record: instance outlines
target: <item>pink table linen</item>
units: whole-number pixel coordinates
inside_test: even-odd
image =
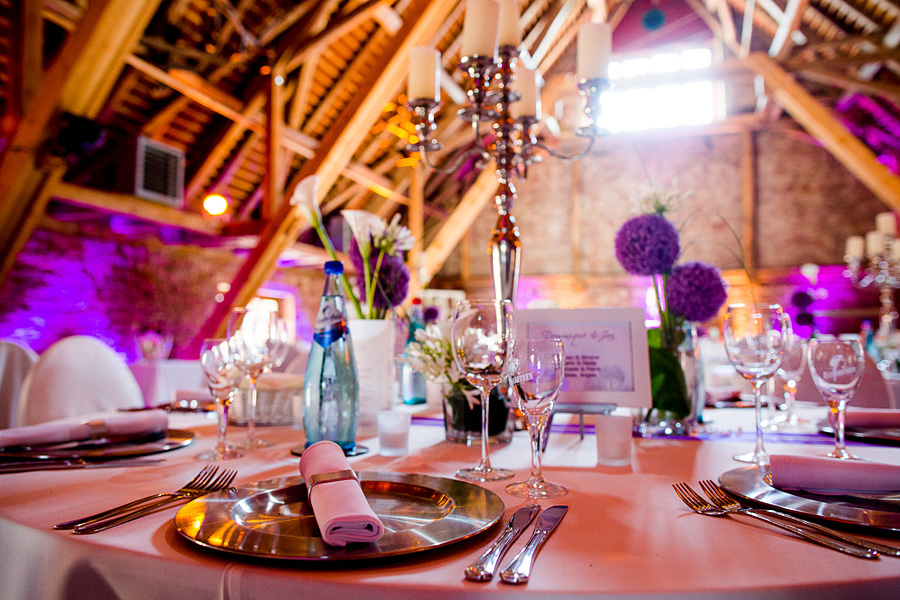
[[[34,446],[49,445],[77,441],[92,440],[92,426],[87,421],[95,421],[94,431],[104,430],[102,437],[138,437],[163,432],[167,428],[168,418],[167,412],[160,410],[125,413],[112,413],[86,418],[68,419],[32,425],[0,430],[0,448],[15,446]]]
[[[786,490],[802,490],[823,494],[862,493],[885,493],[900,492],[900,465],[886,464],[868,461],[831,459],[833,458],[787,455],[770,455],[772,486]]]
[[[895,428],[900,427],[900,410],[896,409],[877,409],[855,408],[851,406],[847,410],[845,414],[845,426],[850,427],[880,427]]]
[[[343,546],[352,542],[375,542],[384,534],[384,526],[369,506],[358,481],[354,479],[346,479],[317,484],[313,481],[316,475],[331,474],[352,470],[340,447],[333,442],[322,441],[312,445],[304,451],[300,459],[299,468],[309,491],[308,497],[323,539],[328,545]]]
[[[150,493],[175,490],[199,471],[201,464],[193,456],[215,444],[215,425],[195,415],[171,415],[171,427],[191,428],[201,434],[194,446],[156,456],[166,458],[160,466],[0,475],[0,538],[7,550],[0,564],[0,598],[18,600],[85,597],[149,600],[183,597],[199,600],[316,599],[328,600],[425,598],[429,600],[519,598],[549,599],[614,598],[645,599],[848,598],[891,598],[900,587],[900,559],[861,560],[801,541],[790,535],[744,519],[709,518],[693,513],[673,494],[672,482],[696,482],[741,466],[730,458],[753,444],[750,437],[703,442],[684,440],[637,439],[632,467],[597,467],[596,443],[592,435],[552,433],[544,463],[545,473],[572,490],[565,498],[540,502],[544,508],[560,502],[570,506],[569,512],[539,556],[527,586],[469,582],[462,573],[500,533],[500,525],[474,538],[445,548],[396,559],[339,564],[260,561],[203,549],[182,539],[172,525],[174,508],[96,535],[78,536],[51,528],[57,522],[95,512]],[[376,439],[359,440],[371,448],[371,453],[348,460],[356,471],[397,471],[447,477],[478,459],[478,448],[443,442],[443,427],[413,424],[408,456],[380,457]],[[302,433],[289,427],[276,427],[265,433],[278,444],[227,464],[238,471],[237,484],[296,475],[297,459],[289,450],[302,443]],[[492,462],[516,470],[517,479],[528,477],[530,458],[527,437],[519,431],[510,445],[492,450]],[[766,441],[770,452],[815,456],[834,445],[830,437],[811,435],[811,444]],[[718,428],[737,424],[752,430],[752,410],[707,410]],[[871,460],[900,465],[900,448],[858,445],[853,449]],[[504,522],[524,501],[505,494],[506,481],[484,485],[498,494],[507,506]],[[526,534],[514,544],[501,567],[527,542]],[[822,407],[800,413],[811,420]]]

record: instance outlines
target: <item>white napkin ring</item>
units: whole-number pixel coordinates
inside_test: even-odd
[[[345,480],[354,480],[359,483],[358,475],[351,469],[338,471],[315,474],[311,475],[307,484],[307,495],[309,496],[314,487],[320,484],[328,483]]]
[[[90,439],[94,440],[104,438],[108,432],[108,426],[106,422],[102,420],[90,420],[83,423],[88,425],[90,430]]]

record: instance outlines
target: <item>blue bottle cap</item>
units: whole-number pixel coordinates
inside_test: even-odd
[[[343,265],[341,261],[327,261],[324,266],[325,273],[332,275],[339,275],[343,274]]]

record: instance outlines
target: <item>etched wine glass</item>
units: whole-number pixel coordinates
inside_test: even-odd
[[[813,381],[828,403],[833,422],[835,446],[834,450],[825,455],[831,458],[861,460],[845,449],[845,411],[860,382],[865,364],[861,340],[857,337],[843,337],[835,340],[811,340],[809,344],[808,361]]]
[[[262,448],[271,446],[272,442],[258,438],[255,429],[256,411],[258,402],[257,381],[261,373],[270,368],[273,357],[274,344],[273,340],[277,339],[277,312],[239,307],[232,309],[227,329],[229,342],[235,354],[236,360],[248,381],[248,401],[245,405],[248,424],[246,438],[237,445],[243,448]]]
[[[200,363],[208,386],[215,399],[217,415],[217,442],[215,448],[197,455],[197,459],[208,461],[228,460],[243,457],[244,453],[233,445],[227,442],[226,433],[228,418],[228,409],[235,391],[244,375],[242,369],[235,363],[235,355],[226,338],[211,338],[203,341],[201,348]]]
[[[455,362],[468,381],[480,391],[482,419],[481,434],[481,461],[476,467],[459,470],[456,475],[461,479],[480,482],[500,480],[512,477],[513,471],[492,467],[489,459],[488,406],[491,389],[498,384],[505,374],[509,352],[509,345],[514,332],[513,307],[509,300],[465,300],[457,304],[451,329],[451,346]]]
[[[506,491],[513,496],[533,499],[558,497],[569,493],[565,486],[545,481],[542,471],[542,445],[545,429],[564,380],[565,370],[565,353],[563,343],[560,339],[525,339],[513,341],[508,367],[510,388],[526,421],[530,437],[532,461],[531,476],[525,481],[508,485]]]
[[[752,463],[762,466],[769,464],[769,456],[764,446],[761,403],[762,385],[774,375],[783,362],[785,353],[792,345],[792,329],[789,317],[778,304],[737,304],[729,306],[725,318],[723,328],[725,346],[728,357],[737,372],[752,384],[755,402],[756,437],[755,450],[749,453],[733,456],[735,460]]]

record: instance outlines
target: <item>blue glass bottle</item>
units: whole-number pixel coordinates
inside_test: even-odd
[[[325,264],[326,280],[315,323],[313,341],[304,377],[303,394],[303,420],[307,447],[319,441],[329,440],[339,444],[346,452],[355,449],[355,438],[359,415],[359,388],[355,360],[348,327],[341,281],[344,266],[338,261],[330,261]]]
[[[426,404],[426,381],[424,375],[412,367],[408,362],[406,349],[402,352],[401,377],[401,399],[404,404],[411,405]],[[424,328],[423,324],[424,318],[420,299],[415,299],[409,309],[409,332],[406,346],[415,341],[416,331]]]

